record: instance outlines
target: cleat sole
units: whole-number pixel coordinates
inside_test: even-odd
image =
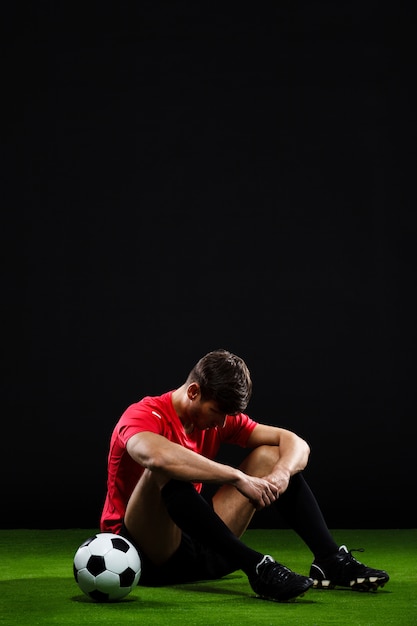
[[[365,592],[370,591],[375,591],[379,588],[383,588],[388,580],[380,578],[374,577],[368,578],[360,578],[351,580],[349,584],[343,585],[339,585],[334,583],[330,580],[326,579],[321,580],[315,579],[312,586],[315,589],[327,589],[332,590],[336,588],[336,587],[349,588],[352,590]]]

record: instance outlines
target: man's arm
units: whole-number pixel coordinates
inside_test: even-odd
[[[251,500],[256,508],[262,508],[272,503],[278,496],[278,488],[265,479],[249,476],[238,469],[209,459],[205,457],[168,440],[163,436],[150,432],[141,432],[131,437],[127,443],[127,451],[134,460],[144,467],[156,473],[168,480],[172,478],[185,481],[224,484],[230,484],[234,486],[244,495]]]
[[[262,424],[258,424],[251,434],[247,443],[247,447],[253,448],[263,445],[279,446],[279,457],[275,466],[269,475],[264,478],[278,486],[280,494],[284,492],[288,486],[291,476],[303,470],[307,465],[310,452],[310,448],[306,441],[291,431],[281,428]]]

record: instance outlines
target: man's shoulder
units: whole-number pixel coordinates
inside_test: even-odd
[[[172,391],[170,391],[160,395],[150,396],[152,395],[145,396],[136,402],[129,405],[125,411],[123,417],[128,418],[145,414],[147,415],[151,414],[161,419],[168,417],[171,415],[173,409],[172,404]]]

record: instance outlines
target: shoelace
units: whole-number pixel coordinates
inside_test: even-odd
[[[363,548],[352,548],[344,555],[344,559],[349,557],[349,562],[352,564],[364,565],[359,561],[353,556],[352,552],[363,552],[366,550]]]
[[[366,550],[363,548],[353,548],[349,550],[349,553],[352,557],[353,558],[356,560],[355,557],[353,557],[352,552],[363,552]]]
[[[291,575],[292,574],[291,570],[284,566],[278,563],[275,563],[269,567],[266,571],[262,572],[261,576],[266,583],[271,583],[277,580],[281,582],[286,582]]]

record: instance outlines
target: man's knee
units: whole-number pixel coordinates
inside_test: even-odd
[[[154,489],[157,488],[160,492],[166,484],[170,481],[170,477],[163,472],[158,472],[145,468],[140,479],[138,484],[140,483],[145,487],[149,486],[149,487]]]
[[[279,450],[278,446],[262,445],[254,449],[250,453],[243,462],[240,467],[243,471],[255,476],[265,476],[270,472],[279,459]]]

